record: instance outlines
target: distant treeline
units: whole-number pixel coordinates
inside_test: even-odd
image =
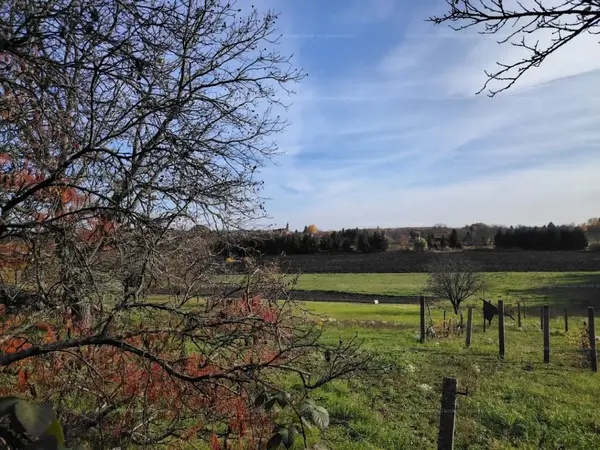
[[[283,253],[287,255],[300,254],[312,254],[320,252],[333,253],[349,253],[358,252],[362,253],[381,252],[387,250],[389,243],[383,231],[376,230],[344,229],[340,231],[321,232],[317,234],[305,233],[283,233],[263,232],[241,237],[241,239],[235,239],[236,244],[228,244],[224,242],[217,244],[217,249],[221,254],[243,256],[255,253],[270,255],[279,255]]]
[[[588,247],[588,241],[585,232],[582,227],[560,226],[556,226],[551,223],[546,226],[540,227],[528,227],[522,226],[515,228],[500,228],[495,235],[494,242],[496,248],[518,248],[526,250],[582,250]]]

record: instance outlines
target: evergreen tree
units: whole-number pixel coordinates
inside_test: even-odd
[[[499,228],[494,239],[494,243],[497,248],[519,248],[525,250],[581,250],[587,248],[587,240],[584,230],[580,227],[556,226],[551,223],[546,226],[540,228],[536,227],[527,227],[521,226],[516,228],[500,229]]]
[[[301,253],[306,254],[311,253],[310,250],[310,237],[308,234],[304,234],[301,241]]]
[[[341,247],[343,252],[347,252],[348,253],[353,251],[353,245],[352,241],[348,238],[347,237],[343,237],[341,243]]]
[[[502,228],[499,228],[494,238],[494,244],[496,248],[500,248],[505,246],[504,232]]]
[[[378,229],[372,233],[369,237],[369,242],[371,251],[384,251],[388,249],[389,243],[386,238],[384,232]]]
[[[458,243],[458,234],[456,229],[452,229],[451,234],[449,240],[449,246],[452,248],[456,248]]]
[[[298,254],[301,250],[301,243],[300,234],[297,232],[286,236],[285,245],[285,252],[289,255]]]
[[[435,248],[434,247],[434,238],[431,236],[433,235],[429,235],[427,239],[427,247],[431,249]]]
[[[321,236],[320,243],[320,250],[323,251],[330,252],[332,249],[332,239],[330,234],[329,233],[325,233]]]
[[[357,250],[360,252],[365,253],[369,253],[371,250],[371,246],[369,242],[369,238],[367,234],[363,232],[358,237],[357,246]]]
[[[335,231],[334,231],[330,233],[331,245],[331,251],[336,252],[337,252],[341,251],[342,247],[342,245],[341,238],[339,233]]]

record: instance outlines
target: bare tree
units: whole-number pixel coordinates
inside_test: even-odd
[[[183,219],[221,226],[262,214],[256,171],[278,150],[269,137],[284,128],[285,121],[271,112],[282,105],[277,92],[303,77],[275,48],[274,13],[262,15],[253,8],[245,12],[231,4],[214,0],[182,2],[150,1],[132,3],[118,0],[24,2],[16,0],[3,3],[0,24],[2,31],[0,73],[2,121],[0,131],[5,188],[0,195],[0,237],[18,239],[33,231],[55,235],[57,257],[63,259],[62,292],[79,310],[90,293],[78,292],[78,286],[90,285],[84,274],[71,271],[73,257],[83,257],[72,235],[80,236],[84,222],[114,223],[131,228],[168,224]]]
[[[87,441],[97,448],[137,446],[178,448],[199,440],[246,440],[248,448],[261,448],[270,436],[277,416],[254,401],[260,391],[298,409],[314,389],[366,366],[355,339],[330,348],[321,344],[315,320],[299,315],[289,301],[283,277],[272,268],[251,266],[234,297],[216,288],[231,270],[223,260],[215,258],[201,233],[190,233],[190,227],[226,228],[263,214],[258,171],[277,150],[270,137],[286,125],[275,111],[286,106],[278,96],[303,77],[276,48],[275,14],[216,0],[44,0],[36,1],[6,0],[0,6],[0,248],[0,298],[6,307],[0,308],[0,395],[25,395],[55,404],[71,444]],[[282,373],[298,379],[297,388],[288,394],[279,383]],[[161,297],[150,295],[160,289]]]
[[[597,35],[600,31],[600,0],[563,0],[558,2],[545,0],[533,0],[521,2],[510,0],[446,0],[449,10],[446,14],[430,18],[435,24],[452,23],[451,28],[458,31],[473,27],[483,34],[496,34],[500,36],[498,43],[510,45],[523,49],[526,56],[517,61],[497,62],[498,69],[486,73],[488,78],[479,93],[487,89],[490,97],[509,88],[529,70],[540,66],[547,57],[584,33]],[[498,88],[488,88],[493,82],[497,82],[502,86]]]
[[[472,296],[485,287],[486,281],[484,275],[480,272],[475,264],[459,255],[443,255],[430,265],[429,270],[429,278],[427,284],[427,291],[437,298],[449,300],[453,307],[455,314],[461,314],[462,317],[460,306],[462,302]]]

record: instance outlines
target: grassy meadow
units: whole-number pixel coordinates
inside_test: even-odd
[[[600,417],[596,404],[600,396],[600,374],[592,372],[582,347],[588,304],[600,311],[600,272],[523,272],[488,273],[489,284],[486,296],[494,301],[503,297],[508,311],[516,315],[517,300],[524,305],[523,327],[518,328],[515,321],[506,317],[506,358],[498,358],[498,318],[484,334],[480,300],[473,299],[466,303],[475,306],[472,346],[466,349],[463,334],[429,339],[424,345],[418,342],[419,309],[417,304],[368,304],[337,302],[303,302],[301,310],[323,327],[323,339],[332,344],[356,336],[362,341],[363,349],[373,356],[374,374],[332,383],[314,393],[315,399],[329,410],[331,425],[326,433],[330,449],[436,449],[442,381],[447,376],[457,378],[459,391],[469,393],[458,397],[455,439],[455,449],[600,449]],[[423,290],[428,274],[304,274],[299,277],[297,288],[304,290],[417,297]],[[540,304],[549,304],[551,313],[550,364],[543,364],[543,335],[540,329],[539,308]],[[430,301],[427,322],[432,321],[439,329],[446,309],[449,319],[451,308],[448,303]],[[564,308],[569,309],[569,332],[564,332]],[[301,448],[299,441],[293,448]]]
[[[480,307],[475,308],[472,346],[466,349],[463,335],[435,339],[422,344],[418,342],[419,309],[415,304],[374,304],[305,302],[304,306],[323,326],[323,338],[332,343],[357,335],[363,342],[363,348],[374,356],[374,367],[381,369],[373,376],[333,383],[316,394],[330,413],[332,425],[327,434],[333,449],[436,449],[442,379],[446,376],[457,378],[459,392],[468,391],[468,395],[458,397],[455,442],[456,449],[600,449],[600,420],[596,402],[600,395],[600,374],[593,374],[581,349],[587,305],[600,306],[600,272],[566,272],[561,273],[489,273],[488,298],[505,298],[509,311],[519,300],[527,306],[521,329],[513,320],[506,318],[506,357],[502,361],[498,356],[498,338],[497,317],[484,334]],[[298,289],[414,296],[421,293],[427,278],[427,274],[304,274],[299,278]],[[551,312],[551,364],[543,364],[543,335],[540,329],[538,304],[549,303]],[[440,302],[430,304],[431,319],[438,327],[443,319],[443,309],[450,310],[450,305]],[[569,309],[569,332],[564,332],[563,308]],[[470,304],[481,305],[477,299]]]
[[[600,272],[494,272],[485,274],[487,279],[486,297],[496,300],[502,298],[507,303],[521,303],[527,306],[537,306],[543,304],[560,306],[564,304],[583,312],[590,305],[600,307]],[[423,293],[428,276],[426,273],[390,273],[386,274],[301,274],[296,289],[310,291],[326,291],[343,293],[374,294],[384,296],[400,296],[415,297]],[[469,303],[476,304],[475,298]]]
[[[424,344],[418,342],[418,307],[414,305],[365,305],[315,302],[305,304],[308,308],[321,316],[324,329],[324,339],[332,343],[358,335],[363,341],[363,348],[375,356],[374,365],[383,368],[376,375],[346,382],[337,382],[318,393],[317,397],[329,411],[333,425],[327,434],[334,449],[436,449],[442,379],[446,376],[457,377],[459,391],[468,390],[468,395],[458,397],[455,449],[591,449],[600,448],[600,422],[596,402],[600,394],[599,374],[592,373],[580,346],[584,317],[570,317],[570,331],[565,334],[563,318],[551,319],[551,364],[543,364],[542,333],[539,329],[539,317],[525,317],[521,330],[508,318],[506,324],[506,359],[498,359],[498,340],[497,317],[485,334],[482,329],[482,316],[478,310],[474,316],[474,332],[471,348],[465,348],[463,335],[429,341]],[[435,307],[432,311],[433,322],[439,323],[442,319],[442,311]]]

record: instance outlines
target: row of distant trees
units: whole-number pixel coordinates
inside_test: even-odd
[[[283,253],[288,255],[299,254],[312,254],[321,252],[330,253],[349,253],[358,252],[362,253],[381,252],[387,250],[389,242],[382,230],[367,230],[355,228],[356,229],[343,229],[339,231],[312,233],[308,232],[280,233],[258,233],[234,240],[235,245],[229,245],[225,242],[217,243],[217,251],[222,254],[243,256],[255,253],[270,255],[279,255]]]
[[[435,237],[433,233],[429,233],[426,240],[422,238],[413,239],[413,246],[415,250],[436,249],[444,250],[448,248],[457,249],[462,249],[463,246],[458,236],[457,230],[453,229],[448,237],[443,233],[439,239]],[[464,240],[471,239],[468,231]]]
[[[532,227],[520,226],[516,228],[512,227],[505,229],[502,228],[498,230],[494,239],[495,248],[518,248],[526,250],[582,250],[588,247],[588,239],[584,230],[582,227],[565,226],[556,226],[551,222],[547,226],[539,227]]]
[[[226,256],[245,256],[254,254],[275,255],[288,254],[286,255],[324,253],[370,253],[387,251],[390,241],[384,230],[352,229],[343,229],[339,231],[325,232],[318,231],[311,225],[302,232],[289,232],[284,229],[273,232],[255,232],[220,241],[215,246],[215,251]],[[584,227],[570,226],[556,226],[552,223],[542,227],[530,227],[524,226],[505,228],[498,228],[493,240],[495,247],[499,249],[519,248],[525,250],[582,250],[588,247],[588,240]],[[473,241],[470,230],[461,238],[454,228],[447,237],[444,233],[439,238],[430,232],[425,239],[415,232],[410,236],[413,249],[419,251],[430,249],[463,249],[463,242],[469,244]]]
[[[473,246],[480,245],[487,246],[492,244],[499,249],[518,248],[526,250],[582,250],[587,248],[589,243],[596,239],[596,230],[600,231],[600,219],[590,219],[587,224],[581,226],[569,225],[557,226],[552,223],[541,227],[529,227],[525,226],[513,227],[495,227],[494,233],[490,238],[486,235],[478,235],[474,227],[466,227],[459,232],[453,228],[448,235],[444,230],[440,237],[431,232],[426,237],[422,237],[419,231],[411,230],[409,234],[411,248],[417,251],[432,250],[461,249],[465,246]]]

